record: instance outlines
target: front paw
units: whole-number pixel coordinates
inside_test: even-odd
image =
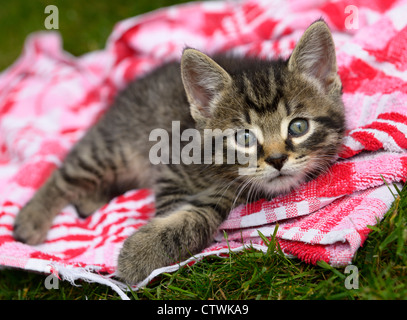
[[[52,223],[52,219],[50,219],[46,208],[33,202],[29,202],[19,213],[16,218],[14,225],[13,235],[16,240],[26,243],[30,245],[34,245],[39,244],[45,241],[48,231]]]
[[[170,265],[178,261],[182,261],[201,251],[211,242],[212,236],[219,224],[214,224],[212,229],[206,219],[192,211],[190,206],[187,210],[181,210],[164,217],[159,217],[155,218],[132,235],[126,240],[120,253],[118,261],[118,273],[120,277],[130,284],[135,284],[143,280],[154,270],[158,268]]]
[[[132,235],[125,241],[122,249],[121,249],[118,261],[118,276],[129,284],[136,284],[148,277],[153,270],[170,264],[175,261],[170,258],[170,253],[165,251],[161,235],[158,229],[150,223],[142,228]]]

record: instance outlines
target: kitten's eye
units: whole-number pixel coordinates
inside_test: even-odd
[[[288,128],[288,131],[290,135],[295,137],[299,137],[303,135],[307,132],[309,127],[308,122],[306,119],[294,119],[290,124]]]
[[[247,130],[241,130],[236,133],[236,140],[237,144],[238,144],[245,147],[250,147],[257,143],[257,139],[255,135],[252,131],[245,129]]]

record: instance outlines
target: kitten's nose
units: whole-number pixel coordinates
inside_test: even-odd
[[[284,163],[288,157],[287,156],[286,154],[273,154],[271,155],[265,159],[266,162],[271,165],[276,169],[280,171],[284,164]]]

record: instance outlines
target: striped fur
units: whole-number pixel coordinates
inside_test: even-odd
[[[143,279],[154,269],[186,258],[200,251],[210,244],[217,229],[234,206],[264,197],[271,197],[288,191],[326,170],[336,158],[344,130],[343,105],[341,99],[341,84],[337,74],[334,47],[330,32],[324,22],[318,21],[309,27],[288,60],[265,61],[254,58],[219,55],[212,58],[194,49],[185,49],[180,63],[170,63],[131,84],[117,98],[114,104],[102,118],[70,152],[63,163],[22,210],[15,221],[14,237],[29,244],[38,244],[44,240],[54,217],[68,204],[73,203],[81,216],[88,216],[113,197],[132,188],[153,188],[156,195],[156,217],[127,239],[119,256],[118,269],[120,276],[131,284]],[[195,128],[201,132],[202,144],[208,143],[203,133],[205,129],[231,129],[235,132],[245,129],[253,133],[257,142],[253,147],[239,145],[238,141],[220,138],[224,150],[232,148],[254,154],[257,160],[249,175],[241,175],[238,171],[248,164],[230,163],[212,164],[165,164],[151,165],[148,152],[154,143],[149,140],[149,133],[159,127],[171,133],[172,121],[180,121],[181,129]],[[181,149],[189,142],[181,141]],[[211,145],[216,137],[211,137]]]

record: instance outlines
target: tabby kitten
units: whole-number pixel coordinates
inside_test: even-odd
[[[132,235],[125,242],[118,258],[118,272],[120,277],[129,283],[135,283],[145,278],[152,270],[187,258],[199,252],[210,244],[219,226],[227,217],[232,207],[265,197],[269,198],[287,191],[327,170],[336,157],[344,131],[344,111],[341,96],[341,82],[337,72],[334,43],[327,25],[322,21],[317,21],[307,29],[288,60],[281,59],[270,61],[252,58],[217,56],[212,59],[197,50],[185,49],[180,63],[169,63],[129,85],[116,99],[113,105],[94,127],[74,147],[61,166],[38,191],[17,216],[14,229],[14,238],[32,245],[43,242],[55,216],[68,204],[73,203],[81,217],[87,217],[113,197],[133,188],[153,188],[156,196],[156,217]],[[184,163],[152,164],[148,153],[156,142],[149,139],[150,132],[158,127],[170,133],[174,120],[179,121],[181,132],[191,127],[203,133],[204,129],[233,129],[233,143],[222,141],[223,148],[234,148],[256,156],[256,162],[249,174],[239,174],[239,169],[248,165],[236,162],[231,164]],[[181,141],[181,147],[186,145],[188,141]],[[173,160],[173,153],[167,155]]]

